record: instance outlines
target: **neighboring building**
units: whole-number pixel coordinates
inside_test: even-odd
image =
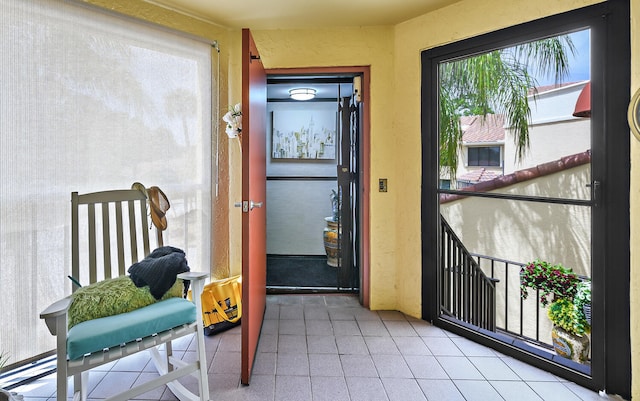
[[[489,115],[485,116],[463,116],[460,120],[463,136],[462,148],[458,156],[458,168],[456,176],[456,188],[459,189],[482,182],[494,179],[504,174],[504,153],[505,131],[503,115]]]
[[[470,116],[463,116],[460,121],[463,132],[463,141],[458,157],[458,165],[455,189],[460,189],[483,182],[489,181],[501,176],[559,159],[566,156],[591,150],[590,135],[590,122],[588,118],[574,117],[573,115],[578,97],[588,81],[538,87],[536,96],[529,94],[531,120],[529,136],[530,145],[522,161],[516,158],[516,147],[509,129],[506,125],[504,115]],[[450,184],[446,176],[442,176],[443,187],[448,188]]]

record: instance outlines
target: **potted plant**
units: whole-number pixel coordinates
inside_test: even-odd
[[[9,355],[5,352],[0,352],[0,371],[3,369],[7,362],[9,358]]]
[[[552,337],[554,348],[557,354],[578,362],[583,362],[588,359],[589,349],[589,336],[591,326],[585,315],[583,307],[586,303],[590,304],[591,300],[590,293],[590,280],[583,281],[570,269],[559,264],[553,265],[547,261],[536,260],[529,263],[522,268],[520,275],[520,287],[522,299],[527,299],[529,289],[540,291],[540,302],[544,307],[548,307],[547,315],[553,324]]]
[[[329,266],[336,267],[338,266],[339,251],[339,221],[340,199],[337,191],[332,189],[330,194],[330,198],[332,210],[332,216],[325,217],[326,226],[323,232],[323,238],[325,250],[327,257],[327,263]]]

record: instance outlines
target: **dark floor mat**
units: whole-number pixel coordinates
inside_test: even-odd
[[[327,260],[326,256],[304,256],[300,257],[292,256],[267,256],[267,286],[308,287],[337,287],[337,269],[327,265]]]

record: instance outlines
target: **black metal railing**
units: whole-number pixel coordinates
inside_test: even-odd
[[[544,324],[550,325],[540,302],[540,292],[531,290],[526,300],[522,299],[520,295],[520,270],[527,264],[484,255],[471,254],[480,268],[488,276],[497,280],[496,291],[496,331],[504,333],[544,348],[552,348],[548,327],[541,328]]]
[[[496,331],[496,286],[497,280],[486,275],[474,258],[468,251],[443,217],[441,221],[441,285],[440,307],[442,313],[459,320],[490,331]]]
[[[534,346],[549,349],[553,348],[550,332],[552,326],[540,301],[540,291],[529,289],[529,296],[525,299],[521,299],[520,286],[520,271],[527,263],[518,262],[469,252],[442,215],[441,218],[441,288],[440,305],[442,314],[483,329],[521,340]],[[584,276],[578,276],[583,280],[589,280]]]

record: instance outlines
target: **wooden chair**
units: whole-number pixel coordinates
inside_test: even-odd
[[[73,328],[89,323],[101,330],[100,325],[119,325],[124,321],[116,319],[134,312],[146,317],[151,313],[159,313],[157,305],[161,305],[162,314],[174,313],[167,318],[177,318],[190,320],[171,327],[126,340],[118,339],[117,344],[101,345],[78,357],[72,357],[68,350],[69,334],[67,313],[72,301],[70,296],[54,303],[41,313],[40,317],[45,320],[49,330],[57,339],[57,401],[66,401],[68,390],[68,377],[74,376],[74,400],[87,400],[88,370],[144,350],[149,350],[160,377],[114,396],[107,400],[127,400],[164,384],[181,400],[209,400],[209,392],[200,295],[207,273],[188,272],[179,274],[178,278],[190,281],[193,303],[182,298],[171,298],[128,313],[81,323]],[[129,266],[150,253],[149,224],[146,194],[136,189],[89,193],[80,195],[76,192],[72,193],[72,276],[76,278],[87,278],[90,284],[102,279],[124,275]],[[196,361],[189,363],[172,357],[172,340],[195,333]],[[177,379],[190,374],[197,376],[199,384],[199,396],[186,389]],[[179,304],[178,312],[172,312],[165,302],[173,302]],[[89,232],[87,237],[80,238],[81,227]],[[88,256],[88,262],[80,261],[83,256]],[[89,250],[81,251],[85,243]],[[152,312],[146,310],[155,306],[156,310]],[[156,321],[163,321],[168,316],[163,316]],[[116,317],[115,321],[103,321]],[[157,239],[161,241],[160,230]],[[118,335],[125,330],[117,330]],[[129,322],[138,319],[134,316]]]

